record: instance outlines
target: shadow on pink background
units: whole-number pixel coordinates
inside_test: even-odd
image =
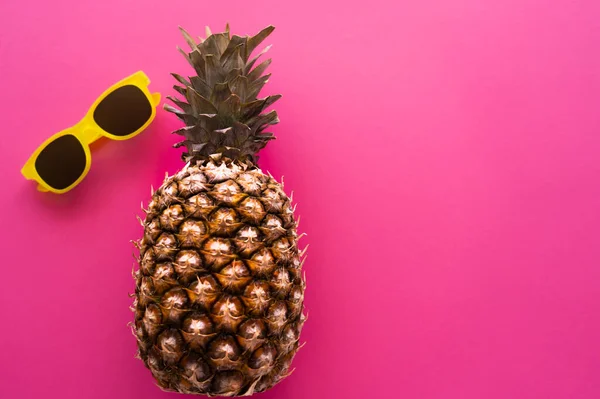
[[[254,33],[270,23],[278,27],[270,38],[273,76],[264,93],[284,93],[277,107],[282,122],[273,129],[278,137],[262,154],[262,167],[277,176],[285,175],[287,192],[293,190],[309,248],[306,303],[310,314],[302,337],[307,343],[294,360],[295,374],[259,398],[411,398],[415,399],[600,398],[600,4],[594,1],[475,0],[330,2],[69,1],[1,1],[0,6],[0,121],[2,246],[0,348],[0,395],[1,399],[54,398],[178,398],[159,390],[141,362],[133,358],[136,344],[129,331],[132,254],[131,240],[141,235],[135,216],[154,185],[182,166],[170,132],[180,125],[171,114],[161,111],[149,131],[128,142],[108,142],[93,151],[93,166],[86,180],[74,192],[60,197],[40,193],[18,173],[30,153],[48,136],[78,121],[98,94],[115,81],[141,68],[152,78],[151,89],[169,95],[174,81],[168,72],[193,73],[174,47],[185,44],[177,29],[178,24],[198,36],[208,24],[217,32],[229,21],[235,34]]]

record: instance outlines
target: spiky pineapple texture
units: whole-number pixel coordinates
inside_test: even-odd
[[[281,184],[258,168],[256,154],[273,136],[263,130],[277,121],[276,111],[262,112],[280,96],[257,99],[258,92],[267,79],[262,75],[268,61],[253,68],[257,58],[250,59],[250,54],[271,31],[270,27],[251,37],[230,36],[229,31],[210,35],[199,44],[194,43],[189,34],[182,30],[192,49],[186,56],[198,74],[187,79],[175,74],[175,78],[185,86],[174,86],[188,101],[170,98],[180,109],[167,107],[188,125],[176,132],[184,136],[186,166],[176,174],[166,177],[162,185],[153,193],[142,221],[144,236],[137,244],[140,254],[134,275],[136,282],[133,331],[139,348],[139,356],[163,390],[185,393],[226,396],[248,395],[268,389],[289,375],[291,362],[300,346],[299,337],[305,318],[303,311],[305,282],[302,272],[303,252],[298,249],[297,223],[291,203]]]

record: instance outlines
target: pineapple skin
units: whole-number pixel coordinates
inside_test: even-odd
[[[249,395],[269,389],[290,374],[290,365],[299,347],[299,338],[305,318],[304,311],[305,280],[302,274],[303,253],[298,248],[297,224],[290,200],[276,180],[266,175],[252,163],[233,160],[217,155],[205,161],[188,163],[182,170],[166,179],[159,189],[153,194],[143,221],[144,236],[137,244],[140,254],[134,275],[136,283],[134,304],[135,320],[133,327],[141,359],[164,391],[213,396]]]

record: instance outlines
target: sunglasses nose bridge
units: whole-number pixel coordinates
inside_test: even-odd
[[[102,133],[90,125],[87,125],[82,128],[80,133],[78,136],[81,141],[85,144],[89,144],[95,141],[101,137]]]

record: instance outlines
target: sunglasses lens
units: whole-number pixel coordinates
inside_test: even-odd
[[[46,183],[55,189],[63,189],[68,187],[76,181],[83,174],[86,164],[86,155],[81,143],[75,136],[69,134],[58,138],[45,147],[38,156],[35,162],[35,166],[38,174]]]
[[[131,85],[127,85],[119,88],[112,92],[99,103],[94,112],[94,120],[102,129],[111,134],[118,136],[126,136],[132,134],[140,128],[150,119],[152,112],[152,106],[146,96],[138,87]]]

